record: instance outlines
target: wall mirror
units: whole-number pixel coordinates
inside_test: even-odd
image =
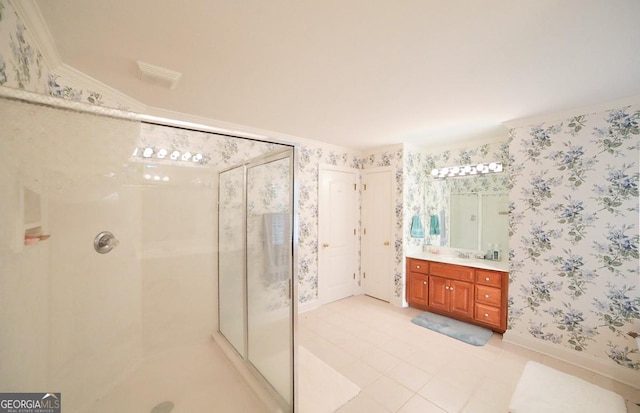
[[[427,178],[425,182],[425,197],[424,201],[425,221],[425,244],[470,250],[487,251],[493,244],[505,254],[508,250],[508,173],[486,175],[476,175],[443,179],[437,179]]]

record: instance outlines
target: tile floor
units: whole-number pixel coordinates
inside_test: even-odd
[[[410,308],[399,308],[366,296],[353,296],[298,315],[298,335],[299,343],[363,389],[358,396],[337,411],[341,413],[359,412],[440,413],[444,412],[485,413],[506,412],[510,398],[527,361],[533,360],[581,378],[622,395],[627,401],[628,413],[640,413],[640,390],[628,386],[561,361],[503,342],[500,334],[495,334],[484,347],[475,347],[413,324],[409,320],[421,311]]]

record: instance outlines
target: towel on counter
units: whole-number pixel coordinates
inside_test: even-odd
[[[430,227],[429,234],[432,235],[439,235],[440,233],[440,223],[439,216],[435,214],[431,216],[430,221]]]
[[[411,232],[411,237],[420,238],[424,238],[424,229],[419,215],[414,215],[412,221],[411,229],[410,234]]]

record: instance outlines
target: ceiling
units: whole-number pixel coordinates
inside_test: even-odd
[[[63,62],[147,105],[359,149],[404,142],[423,145],[486,139],[507,134],[501,122],[595,104],[640,93],[640,0],[308,0],[131,0],[36,0]],[[137,60],[183,73],[174,90],[140,80]]]

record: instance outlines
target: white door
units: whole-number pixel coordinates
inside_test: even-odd
[[[321,305],[353,295],[355,288],[356,260],[357,198],[356,186],[358,170],[331,166],[320,166],[319,223],[319,273],[318,280],[319,298]]]
[[[393,238],[392,223],[393,210],[392,205],[392,168],[376,168],[363,171],[362,222],[362,266],[363,272],[362,277],[364,294],[389,302],[393,283],[393,260],[395,247]]]

